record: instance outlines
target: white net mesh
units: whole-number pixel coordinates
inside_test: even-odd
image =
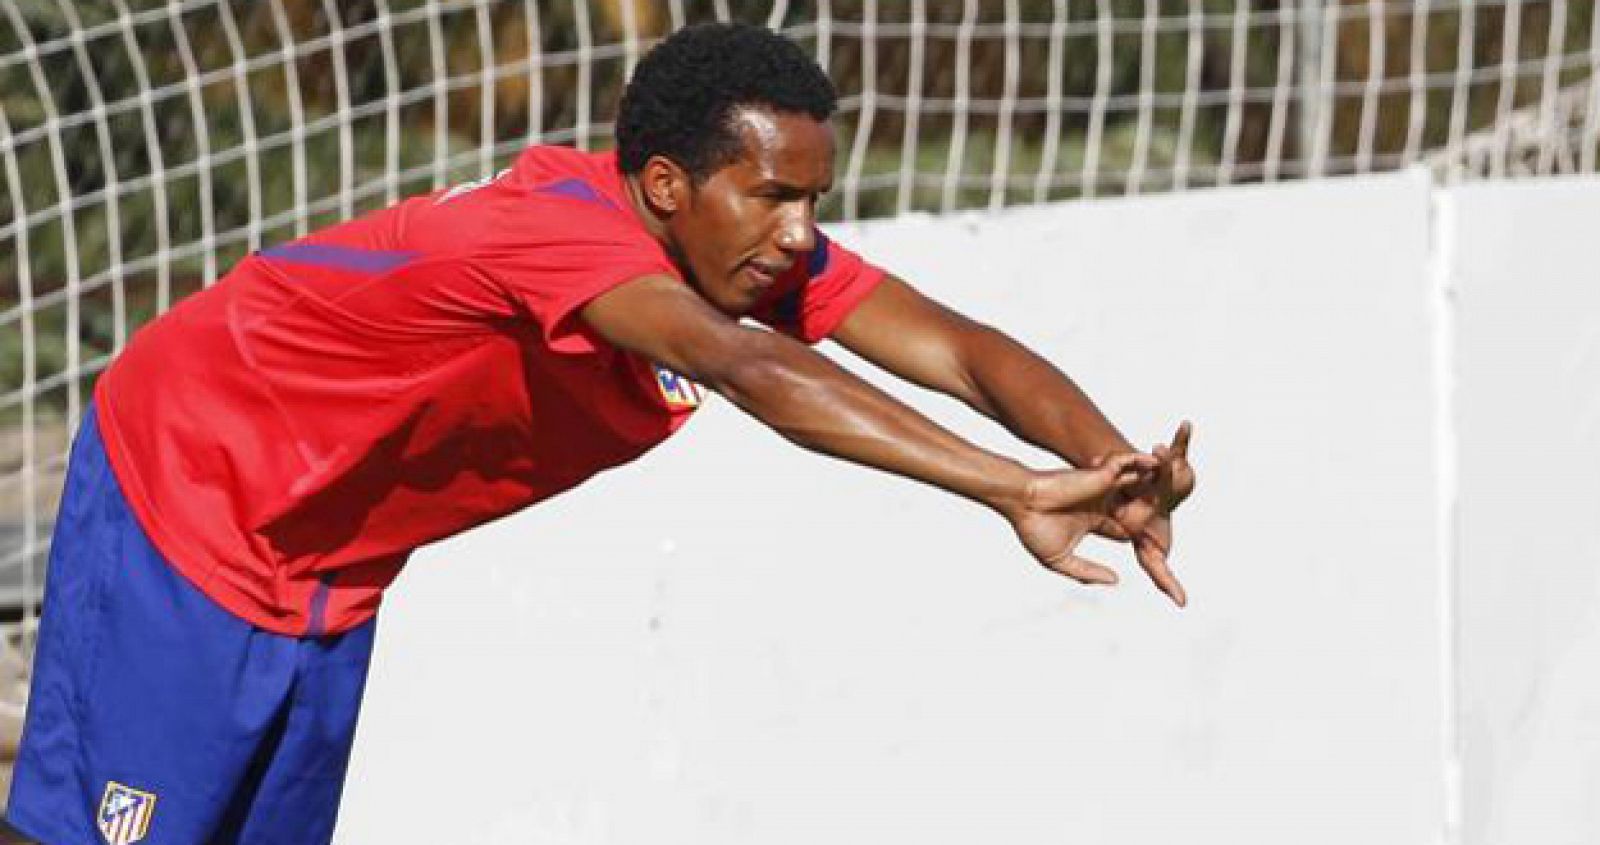
[[[1365,172],[1429,162],[1444,180],[1595,171],[1600,132],[1600,28],[1592,0],[1369,0],[1365,2],[1212,0],[829,0],[732,3],[726,0],[544,0],[456,2],[292,0],[90,0],[10,0],[0,33],[0,451],[0,609],[26,619],[37,596],[67,445],[94,379],[139,324],[215,278],[245,253],[406,195],[494,172],[530,140],[608,146],[619,87],[642,52],[668,31],[692,21],[736,18],[781,28],[812,51],[841,88],[839,185],[827,213],[849,218]]]

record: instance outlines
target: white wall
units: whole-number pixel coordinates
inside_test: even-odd
[[[1444,831],[1445,681],[1436,523],[1426,178],[1409,176],[1065,205],[984,216],[882,222],[838,236],[963,310],[1007,328],[1071,371],[1140,444],[1164,438],[1182,415],[1194,419],[1201,488],[1181,516],[1176,564],[1191,590],[1190,610],[1169,608],[1117,548],[1099,549],[1124,572],[1124,586],[1110,591],[1080,588],[1035,568],[996,517],[919,487],[798,452],[719,402],[663,450],[557,501],[421,553],[388,605],[338,840],[473,843],[1170,843],[1433,843]],[[947,403],[916,398],[944,421],[993,445],[1005,439]]]
[[[1459,309],[1457,325],[1460,492],[1458,513],[1463,840],[1468,845],[1576,845],[1600,842],[1600,507],[1600,254],[1600,178],[1453,190],[1449,210],[1455,219],[1450,267]]]

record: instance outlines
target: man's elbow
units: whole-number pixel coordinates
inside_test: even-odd
[[[957,349],[957,354],[953,356],[951,394],[979,412],[993,417],[997,410],[991,394],[995,382],[1012,374],[1019,362],[1014,353],[1019,347],[1006,333],[985,324],[970,321],[970,325]]]

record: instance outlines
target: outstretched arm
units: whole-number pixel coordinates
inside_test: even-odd
[[[901,280],[889,276],[848,316],[833,337],[865,359],[909,381],[951,395],[1005,426],[1018,437],[1055,454],[1077,466],[1094,466],[1108,455],[1132,451],[1131,444],[1067,375],[1005,334],[963,316],[922,295]],[[1111,509],[1116,524],[1102,526],[1101,533],[1133,542],[1139,562],[1159,588],[1181,606],[1187,601],[1185,592],[1166,562],[1171,545],[1170,513],[1192,490],[1195,476],[1186,458],[1190,427],[1184,423],[1172,444],[1156,447],[1161,465],[1149,482],[1120,494]]]
[[[1111,492],[1138,484],[1158,463],[1151,455],[1116,454],[1099,467],[1084,471],[1034,472],[1011,459],[980,449],[858,378],[807,347],[780,334],[741,326],[711,307],[680,282],[666,277],[645,277],[623,285],[595,299],[583,309],[583,318],[608,341],[649,357],[709,387],[790,440],[806,448],[929,483],[992,508],[1010,521],[1026,547],[1046,565],[1080,580],[1103,581],[1108,571],[1073,554],[1084,533],[1100,527]]]

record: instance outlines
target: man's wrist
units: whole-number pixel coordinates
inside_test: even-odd
[[[1033,487],[1037,474],[1019,462],[1008,458],[1000,458],[996,470],[990,477],[993,483],[981,498],[984,504],[1010,520],[1029,508]]]

